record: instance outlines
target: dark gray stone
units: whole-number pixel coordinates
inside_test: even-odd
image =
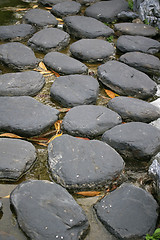
[[[52,8],[52,6],[61,2],[65,2],[68,0],[38,0],[38,3],[40,3],[46,6],[51,6]],[[67,1],[72,1],[70,0],[69,0]]]
[[[146,123],[138,122],[132,122],[124,124],[123,124],[116,126],[113,128],[107,131],[103,134],[102,139],[104,141],[114,148],[115,148],[118,153],[126,160],[131,160],[148,161],[155,155],[160,151],[160,131],[156,128]]]
[[[57,52],[51,52],[47,54],[46,54],[43,60],[46,66],[52,69],[61,74],[67,75],[68,74],[87,74],[88,70],[87,66],[79,61],[73,58],[61,53]]]
[[[75,190],[90,189],[95,189],[111,183],[114,178],[119,176],[122,171],[124,167],[124,161],[116,151],[108,145],[100,141],[96,140],[86,140],[77,138],[67,135],[62,135],[51,142],[48,147],[48,162],[49,166],[53,179],[54,179],[63,186],[69,189]]]
[[[76,202],[72,196],[63,188],[59,185],[55,183],[47,181],[41,180],[32,180],[21,183],[12,191],[10,200],[13,207],[16,213],[18,222],[21,228],[30,239],[39,240],[49,240],[58,239],[73,240],[82,239],[88,228],[89,228],[89,224],[84,212],[80,206]]]
[[[1,62],[7,65],[12,68],[19,70],[30,69],[32,69],[36,67],[38,63],[38,59],[35,56],[34,52],[28,47],[21,43],[17,42],[11,42],[13,43],[8,43],[0,45],[0,62]]]
[[[109,231],[117,237],[117,239],[143,239],[146,234],[153,234],[156,226],[158,205],[152,195],[146,191],[131,184],[125,183],[120,186],[120,187],[103,198],[97,203],[93,206],[96,211],[97,215],[100,220]]]
[[[38,72],[34,71],[24,71],[26,72],[9,73],[5,73],[7,74],[0,75],[0,96],[20,96],[24,95],[33,96],[35,95],[41,90],[45,83],[45,80],[42,74]]]
[[[90,5],[96,2],[97,2],[101,0],[75,0],[78,2],[83,5],[89,6]]]
[[[160,118],[160,109],[149,103],[139,99],[127,97],[121,97],[123,96],[114,98],[108,102],[107,106],[112,110],[116,112],[121,116],[124,121],[147,122],[145,123],[148,123],[157,119]]]
[[[139,52],[128,52],[121,56],[119,60],[124,63],[132,67],[136,68],[136,69],[144,72],[148,74],[156,75],[160,75],[160,61],[158,57],[152,55]]]
[[[64,48],[69,44],[70,38],[69,34],[65,32],[62,30],[55,28],[46,28],[34,34],[28,41],[28,45],[32,48],[38,51],[41,51],[46,53],[50,51],[58,51]]]
[[[82,16],[69,16],[64,19],[64,29],[71,35],[76,38],[92,38],[103,37],[107,37],[113,34],[114,32],[113,30],[101,22],[93,18]]]
[[[130,11],[123,11],[119,13],[118,12],[117,18],[123,20],[123,21],[132,20],[138,18],[138,14],[134,12]]]
[[[106,86],[110,88],[114,91],[121,95],[127,96],[131,96],[143,99],[146,99],[150,97],[154,96],[157,90],[157,84],[150,78],[144,73],[141,72],[123,63],[116,61],[109,61],[104,64],[99,66],[98,68],[98,72],[97,72],[99,80]]]
[[[79,12],[81,8],[81,4],[77,2],[71,1],[65,1],[67,2],[62,2],[57,4],[53,6],[51,11],[55,16],[63,18],[64,17],[72,15],[76,15],[78,12],[79,14]]]
[[[104,40],[100,39],[82,39],[70,45],[70,50],[72,54],[74,57],[83,61],[95,62],[99,61],[103,61],[107,59],[112,55],[114,54],[115,50],[113,46],[108,42]]]
[[[7,233],[3,231],[1,232],[0,230],[0,239],[3,240],[18,240],[18,239],[14,237],[14,236]]]
[[[123,35],[119,37],[116,44],[118,49],[123,52],[131,52],[138,51],[146,53],[153,54],[158,53],[160,50],[160,42],[159,42],[156,40],[142,36],[137,36]]]
[[[124,11],[128,10],[128,5],[127,1],[123,0],[111,0],[109,1],[102,1],[95,3],[87,8],[85,11],[85,15],[91,17],[95,18],[103,22],[112,22],[117,19],[117,14],[123,11],[124,9]]]
[[[122,121],[121,117],[118,114],[103,106],[89,105],[83,105],[81,106],[77,106],[73,108],[67,113],[66,114],[63,120],[62,127],[68,134],[75,136],[87,137],[92,138],[101,135],[107,130],[121,123]]]
[[[4,138],[0,138],[0,179],[3,180],[16,181],[32,166],[36,159],[36,150],[34,146],[29,142],[23,140],[15,139]]]
[[[95,104],[97,99],[99,89],[99,85],[97,80],[94,78],[90,76],[86,75],[79,75],[78,74],[74,75],[62,76],[55,80],[51,88],[51,98],[56,101],[61,105],[65,107],[71,107],[79,105],[90,104]]]
[[[50,128],[58,118],[59,111],[54,108],[51,107],[43,104],[39,102],[33,98],[28,96],[23,96],[19,97],[0,97],[0,112],[4,114],[0,114],[0,131],[14,132],[15,133],[22,136],[33,136],[38,135]]]

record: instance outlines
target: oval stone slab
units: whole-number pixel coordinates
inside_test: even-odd
[[[118,239],[142,239],[148,233],[152,235],[155,229],[158,215],[157,213],[158,205],[154,199],[151,194],[146,191],[131,184],[123,183],[119,188],[107,195],[94,205],[94,208],[100,221],[101,221],[108,231],[109,231]]]
[[[28,169],[32,166],[36,159],[36,150],[34,146],[29,142],[23,140],[15,139],[4,138],[0,138],[0,179],[5,180],[13,181],[17,181]]]
[[[46,28],[34,34],[28,41],[28,45],[30,46],[37,51],[47,52],[52,51],[58,51],[64,48],[69,44],[70,38],[69,34],[65,32],[62,30],[55,28]]]
[[[124,124],[115,127],[105,132],[102,137],[102,140],[107,143],[111,146],[116,149],[116,150],[124,159],[125,160],[130,160],[149,161],[159,150],[160,152],[160,132],[157,128],[146,123],[138,122],[132,122]]]
[[[63,18],[64,17],[72,15],[76,15],[80,10],[81,8],[81,4],[77,2],[71,1],[65,1],[67,2],[62,2],[57,4],[53,6],[51,11],[55,16]]]
[[[52,8],[52,6],[61,2],[63,2],[68,1],[66,0],[38,0],[38,3],[40,3],[46,6],[51,6]],[[71,1],[71,0],[67,0],[69,1]]]
[[[126,95],[135,97],[143,99],[146,99],[150,97],[154,96],[157,90],[157,84],[150,78],[145,74],[123,63],[116,61],[109,61],[104,64],[99,66],[98,68],[98,72],[97,72],[99,80],[106,86],[110,88],[114,91],[121,95],[127,96]]]
[[[16,213],[18,222],[21,228],[30,239],[39,240],[50,240],[57,239],[76,240],[81,238],[85,233],[89,227],[88,221],[82,209],[76,202],[72,196],[63,188],[59,185],[55,183],[47,181],[41,180],[31,180],[22,183],[19,185],[12,191],[10,200],[13,207]]]
[[[70,50],[71,52],[74,57],[83,61],[95,62],[99,61],[103,61],[109,58],[109,56],[113,55],[115,51],[114,47],[108,42],[104,40],[100,39],[82,39],[70,45]]]
[[[64,29],[71,35],[76,38],[88,38],[90,39],[100,37],[107,37],[113,34],[114,32],[113,30],[101,22],[93,18],[82,16],[69,16],[64,19]]]
[[[76,190],[89,189],[93,189],[98,188],[110,183],[114,178],[119,176],[124,167],[124,161],[116,151],[108,145],[100,141],[96,140],[92,140],[88,141],[83,139],[76,138],[68,135],[62,135],[51,142],[48,147],[48,162],[49,166],[53,179],[54,179],[63,186],[69,189]]]
[[[38,135],[45,131],[52,126],[53,126],[54,122],[58,120],[58,117],[59,111],[54,108],[51,107],[43,104],[39,102],[33,98],[28,96],[23,96],[19,97],[0,97],[0,112],[4,114],[0,114],[0,131],[12,132],[19,135],[28,137]]]
[[[84,64],[77,60],[64,54],[57,52],[51,52],[47,54],[46,54],[43,60],[46,66],[61,74],[67,75],[68,74],[87,74],[88,71],[88,67]]]
[[[121,118],[118,114],[113,111],[110,110],[103,106],[89,105],[84,105],[80,106],[77,106],[73,108],[68,112],[66,114],[63,120],[62,127],[68,134],[75,136],[89,137],[92,138],[98,136],[102,134],[107,130],[121,123],[122,122]]]
[[[35,95],[41,90],[45,83],[45,80],[42,74],[38,72],[34,71],[24,71],[26,72],[8,73],[0,75],[0,96],[20,96],[24,95],[33,96]]]
[[[79,105],[88,104],[95,104],[97,99],[99,89],[99,85],[97,80],[94,78],[90,76],[86,75],[79,75],[78,74],[74,75],[62,76],[56,79],[52,85],[50,92],[51,94],[51,98],[56,101],[61,105],[65,107],[71,107]]]

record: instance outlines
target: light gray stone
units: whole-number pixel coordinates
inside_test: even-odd
[[[67,2],[62,2],[57,4],[53,6],[51,11],[55,16],[60,17],[62,18],[67,16],[76,15],[78,12],[79,14],[79,12],[81,8],[81,4],[77,2],[71,1],[65,1]]]

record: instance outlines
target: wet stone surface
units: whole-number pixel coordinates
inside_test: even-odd
[[[57,4],[53,6],[51,11],[55,16],[63,18],[64,17],[72,15],[76,15],[79,11],[80,13],[81,4],[77,2],[71,1],[65,1],[67,2],[62,2]]]

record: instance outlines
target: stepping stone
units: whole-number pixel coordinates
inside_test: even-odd
[[[0,239],[3,240],[18,240],[18,239],[14,237],[14,236],[7,233],[3,231],[1,232],[0,230]]]
[[[52,85],[50,92],[51,94],[51,98],[57,102],[61,105],[65,107],[71,107],[79,105],[93,104],[97,103],[96,102],[99,90],[99,85],[98,81],[94,78],[90,76],[86,75],[79,75],[78,74],[74,75],[62,76],[56,79]]]
[[[146,99],[154,96],[157,90],[157,84],[145,74],[123,63],[116,61],[109,61],[104,64],[99,66],[97,74],[100,81],[106,86],[110,88],[114,91],[121,95],[128,96],[132,96],[137,98]]]
[[[107,59],[112,55],[114,54],[115,50],[113,46],[108,42],[104,40],[100,39],[81,39],[81,40],[74,42],[70,47],[70,51],[74,57],[83,61],[95,62],[99,61],[103,61]]]
[[[66,2],[67,0],[42,0],[38,0],[38,3],[42,3],[40,4],[47,6],[51,6],[51,7],[56,4],[63,2]],[[70,1],[72,0],[68,0],[69,1]]]
[[[30,46],[37,51],[47,52],[52,51],[58,51],[64,48],[69,44],[70,38],[69,34],[65,32],[62,30],[55,28],[46,28],[34,34],[28,41],[28,45]]]
[[[111,232],[117,239],[142,239],[147,233],[152,235],[155,229],[158,215],[157,213],[158,205],[152,195],[146,191],[140,188],[128,183],[123,183],[119,188],[107,195],[94,205],[94,208],[99,219],[103,224],[107,230]]]
[[[126,21],[135,19],[139,17],[139,15],[135,12],[127,11],[123,11],[117,14],[117,18],[123,20],[121,21]]]
[[[123,35],[119,37],[116,44],[118,49],[123,52],[134,52],[136,51],[152,54],[158,53],[160,50],[160,42],[159,42],[156,40],[142,36],[137,36]]]
[[[146,123],[138,122],[129,122],[131,123],[122,124],[111,129],[105,132],[102,137],[102,140],[108,144],[112,147],[116,149],[116,150],[124,159],[125,160],[129,160],[148,161],[155,155],[160,151],[160,132],[157,128]]]
[[[57,72],[61,74],[67,75],[68,74],[87,74],[88,72],[88,67],[84,64],[77,60],[64,54],[57,52],[51,52],[47,54],[46,54],[43,60],[43,61],[47,67],[52,69]]]
[[[48,11],[41,9],[32,9],[28,11],[27,11],[23,18],[25,22],[36,26],[37,27],[52,27],[57,26],[58,22],[53,14],[52,14]]]
[[[38,59],[36,58],[34,53],[30,48],[23,44],[18,42],[13,42],[11,43],[1,44],[0,47],[0,62],[1,62],[14,69],[21,70],[28,69],[32,69],[36,67],[38,63]]]
[[[92,17],[97,19],[101,21],[106,23],[108,22],[112,22],[116,20],[117,18],[117,14],[123,11],[128,10],[128,2],[127,2],[124,0],[113,0],[111,1],[102,1],[95,3],[87,8],[86,7],[85,14],[87,16]]]
[[[145,123],[148,123],[157,119],[160,118],[160,109],[153,105],[149,103],[139,99],[127,97],[116,97],[114,98],[108,102],[107,106],[112,110],[116,112],[121,116],[124,121],[147,122]]]
[[[10,40],[17,40],[15,41],[19,40],[26,39],[24,38],[29,37],[35,32],[35,28],[29,24],[15,24],[17,25],[0,26],[0,39],[1,41]]]
[[[89,6],[90,5],[93,3],[97,2],[98,1],[100,0],[75,0],[78,2],[83,5]]]
[[[0,179],[3,180],[16,181],[32,166],[36,159],[36,150],[34,146],[29,142],[22,140],[18,139],[0,138]]]
[[[144,72],[148,74],[156,75],[160,75],[160,61],[158,57],[148,54],[147,54],[140,52],[129,52],[122,55],[119,60],[124,63],[132,67],[136,68],[136,69]]]
[[[33,98],[28,96],[23,96],[19,97],[0,97],[0,112],[4,113],[0,115],[0,131],[11,132],[12,132],[21,136],[25,136],[29,137],[41,134],[42,133],[52,126],[53,126],[54,122],[58,120],[58,117],[59,111],[54,108],[51,107],[43,104],[39,102]]]
[[[101,22],[93,18],[82,16],[69,16],[64,19],[64,29],[71,35],[76,38],[88,38],[90,39],[100,37],[107,37],[114,34],[114,31],[110,28]]]
[[[77,2],[71,1],[65,1],[67,2],[62,2],[57,4],[52,7],[51,14],[52,12],[55,16],[63,18],[64,17],[72,15],[76,15],[78,12],[79,14],[79,12],[81,8],[81,4]]]
[[[87,137],[92,138],[96,137],[103,134],[105,131],[121,123],[122,121],[121,117],[118,114],[103,106],[89,105],[80,105],[82,106],[77,106],[73,108],[68,112],[66,114],[63,120],[62,127],[68,134],[75,136]]]
[[[39,240],[51,240],[55,239],[76,240],[81,238],[81,236],[85,235],[89,227],[89,224],[85,214],[81,207],[77,204],[73,197],[63,188],[59,185],[55,183],[44,180],[32,180],[21,183],[12,191],[10,200],[13,208],[16,213],[18,222],[21,228],[30,239]]]
[[[35,95],[41,90],[45,83],[45,79],[41,73],[34,71],[24,71],[26,72],[8,73],[0,75],[0,96],[20,96],[24,95],[33,96]]]
[[[122,171],[124,167],[124,161],[116,151],[108,145],[100,141],[96,140],[87,141],[87,140],[77,138],[67,135],[62,135],[51,142],[48,147],[48,162],[51,174],[54,180],[55,180],[59,183],[66,188],[74,190],[96,189],[112,182],[112,180],[119,176]]]

